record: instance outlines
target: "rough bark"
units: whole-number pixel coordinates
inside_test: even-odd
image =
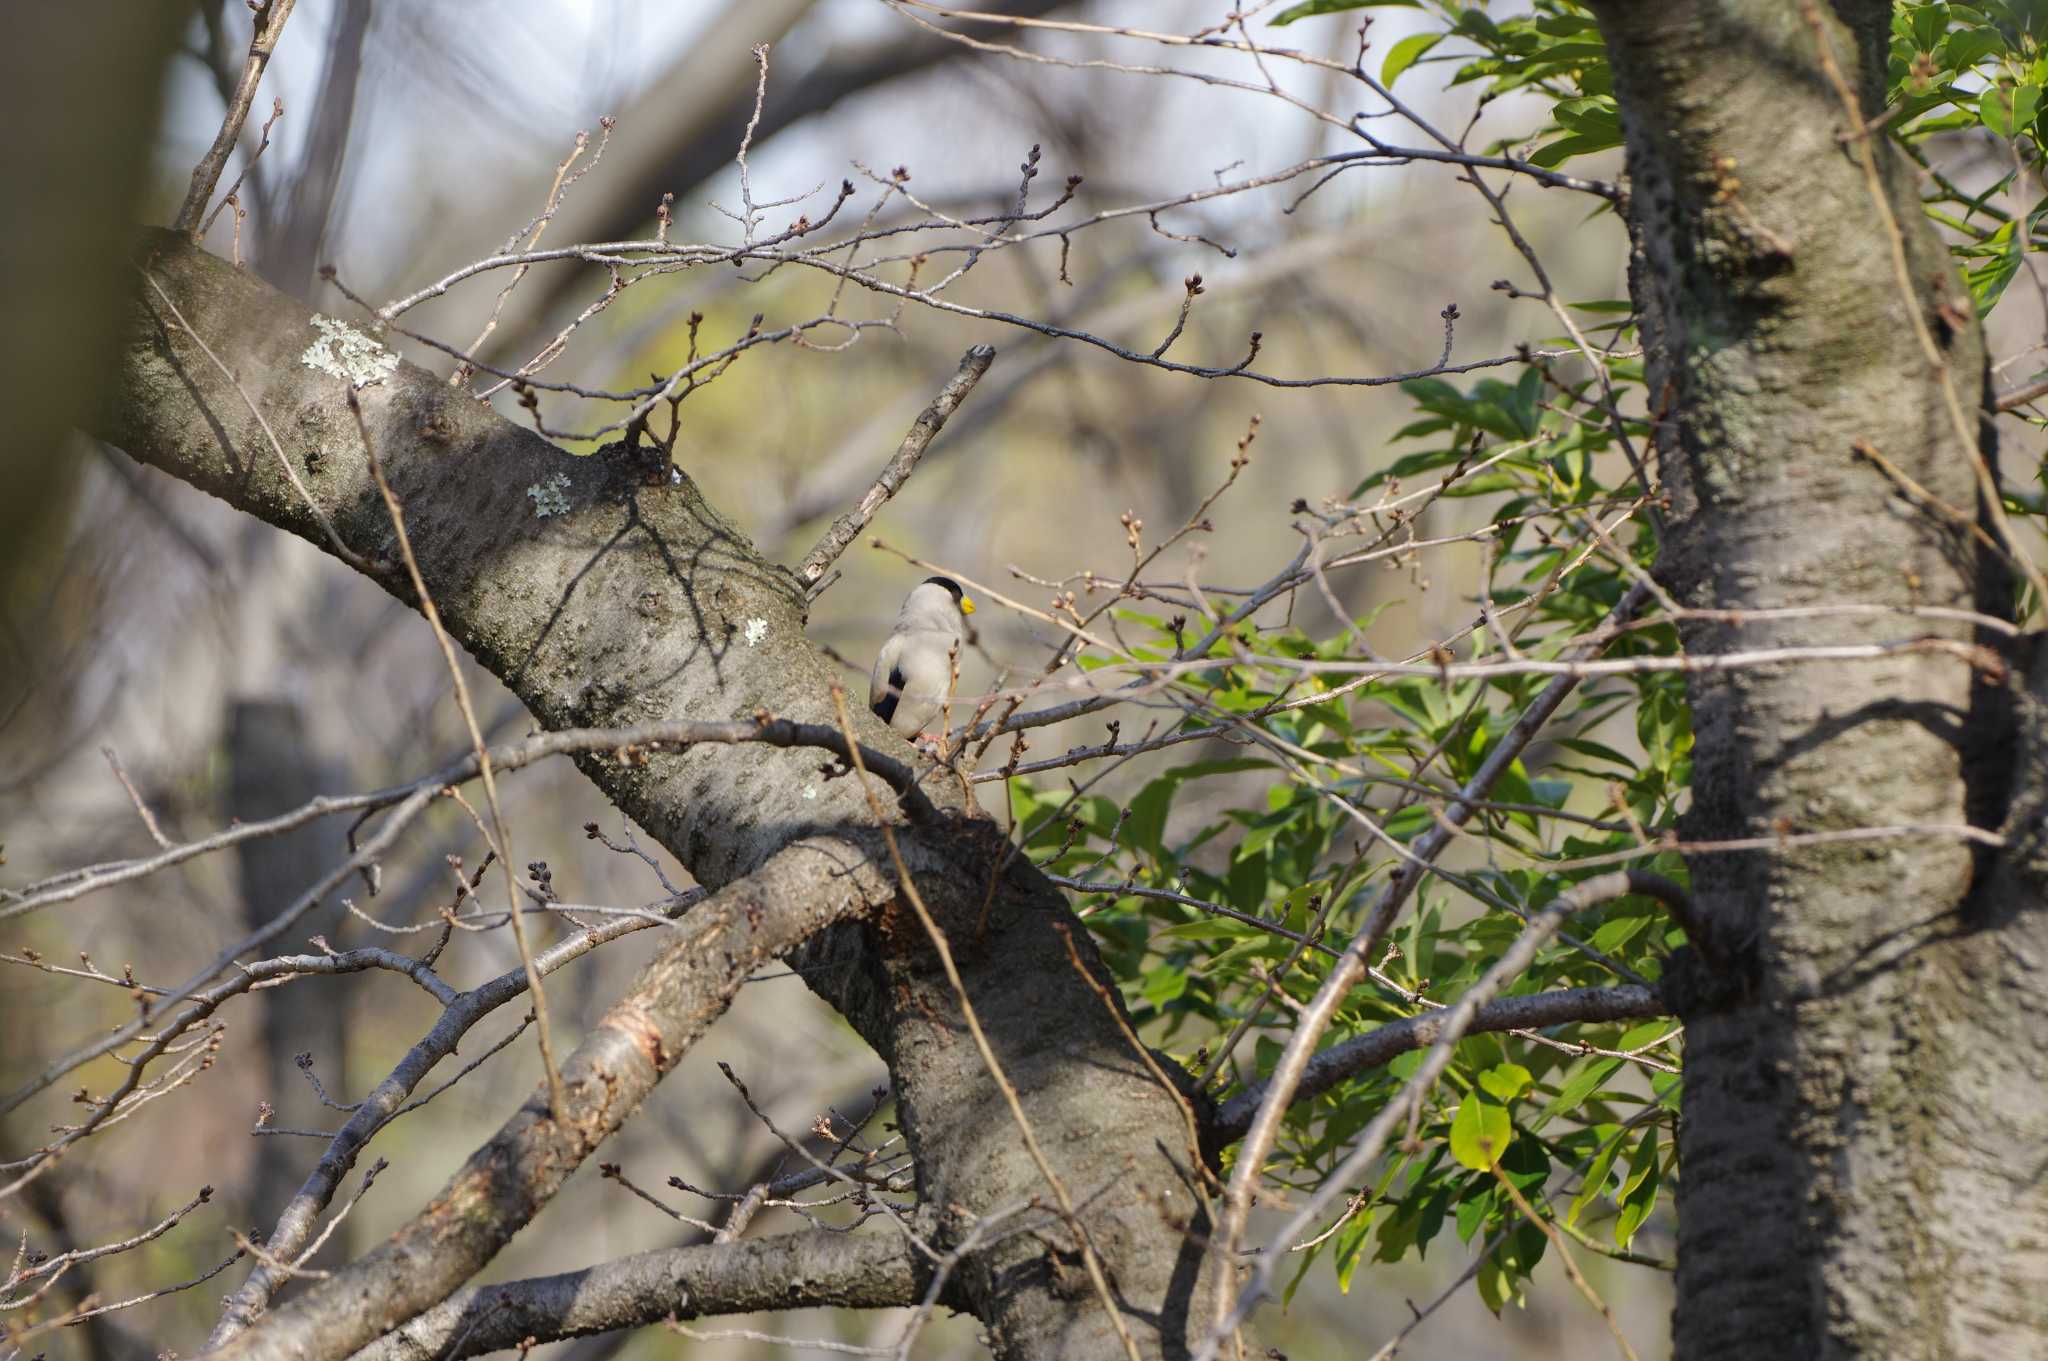
[[[400,498],[423,575],[451,632],[550,728],[669,718],[744,718],[763,708],[797,721],[834,723],[830,670],[804,638],[802,592],[789,571],[764,561],[687,479],[651,487],[627,459],[572,457],[408,365],[360,393],[368,428]],[[1046,1190],[963,1029],[960,1009],[913,917],[888,909],[895,883],[855,779],[825,777],[818,752],[703,745],[638,761],[586,756],[582,769],[712,889],[735,886],[739,915],[721,917],[726,937],[770,954],[848,912],[869,916],[818,941],[805,967],[890,1062],[923,1196],[945,1211],[937,1236],[955,1242],[979,1216]],[[1177,1137],[1184,1119],[1071,964],[1056,925],[1069,925],[1092,970],[1107,975],[1061,897],[1020,857],[996,880],[987,937],[974,936],[1001,836],[966,810],[955,781],[926,783],[936,814],[899,832],[909,866],[959,954],[965,983],[1034,1127],[1077,1201],[1143,1355],[1178,1354],[1200,1253],[1165,1223],[1200,1230]],[[145,284],[106,438],[132,454],[324,547],[322,515],[388,591],[407,596],[390,529],[347,405],[345,383],[301,363],[315,336],[305,309],[213,258],[162,235],[143,263],[192,326],[238,375],[249,403],[210,365]],[[681,944],[662,953],[564,1072],[571,1085],[622,1084],[595,1114],[584,1103],[558,1128],[538,1093],[423,1214],[380,1250],[257,1323],[229,1345],[232,1355],[341,1356],[438,1302],[481,1266],[709,1022],[747,959],[701,958]],[[1122,1355],[1108,1316],[1066,1253],[1065,1229],[1006,1240],[963,1265],[962,1298],[988,1325],[1000,1357]],[[289,484],[248,405],[263,410],[320,513]],[[878,753],[901,743],[855,705],[858,737]],[[686,968],[716,976],[683,988],[662,972]],[[744,878],[770,864],[769,890]]]
[[[1954,835],[1693,860],[1694,892],[1723,953],[1682,973],[1672,989],[1687,1026],[1675,1345],[1679,1358],[2048,1355],[2048,1181],[2048,1010],[2040,1004],[2048,941],[2035,848],[1977,855]],[[1802,7],[1779,0],[1642,5],[1599,3],[1626,129],[1635,297],[1645,319],[1650,399],[1671,513],[1658,572],[1686,604],[1738,609],[1858,602],[2002,608],[2002,570],[1955,520],[1852,447],[1861,439],[1950,509],[1977,506],[1977,476],[1942,389],[1944,370],[1973,414],[1983,385],[1984,351],[1968,295],[1919,206],[1910,167],[1877,140],[1883,194],[1903,236],[1911,293],[1898,282],[1890,241]],[[1697,743],[1688,840],[1887,824],[2001,823],[2014,736],[1996,678],[1943,657],[1910,655],[1828,676],[1768,668],[1695,677],[1690,686]],[[1691,652],[1869,638],[1875,629],[1969,637],[1963,625],[1814,618],[1688,627]],[[1866,112],[1882,110],[1888,4],[1841,0],[1816,17]],[[1911,323],[1916,310],[1941,348],[1943,364],[1929,365]]]
[[[544,1342],[602,1333],[677,1319],[818,1306],[873,1308],[916,1304],[930,1282],[934,1268],[894,1229],[853,1235],[817,1230],[731,1244],[678,1247],[636,1254],[582,1270],[464,1290],[358,1353],[351,1361],[451,1361],[520,1346],[532,1339]]]

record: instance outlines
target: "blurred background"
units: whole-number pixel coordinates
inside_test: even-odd
[[[227,174],[241,173],[275,97],[285,112],[207,244],[334,317],[365,318],[319,271],[375,303],[402,296],[521,237],[583,131],[590,140],[542,244],[646,238],[671,193],[674,240],[737,241],[738,150],[756,95],[755,44],[769,43],[766,89],[747,165],[770,232],[827,208],[842,177],[865,214],[899,166],[919,201],[946,216],[989,216],[1015,204],[1021,162],[1041,147],[1033,210],[1080,174],[1071,217],[1282,170],[1338,145],[1339,132],[1272,94],[1246,58],[1061,30],[964,29],[1062,65],[949,41],[875,0],[299,1]],[[151,837],[107,752],[173,841],[335,793],[414,779],[467,747],[431,635],[419,617],[328,557],[72,432],[125,287],[124,224],[170,220],[242,64],[251,18],[242,0],[196,7],[79,4],[74,15],[25,14],[8,87],[41,133],[8,150],[9,183],[31,186],[7,207],[9,405],[25,417],[5,464],[16,493],[0,530],[0,831],[6,884],[149,849]],[[1395,387],[1275,388],[1140,369],[1092,347],[849,290],[841,314],[896,324],[755,349],[683,405],[675,458],[770,557],[794,562],[867,485],[969,344],[994,344],[996,364],[869,535],[1037,606],[1054,580],[1126,566],[1123,511],[1156,536],[1181,524],[1220,481],[1254,414],[1253,464],[1215,511],[1199,569],[1205,583],[1254,585],[1295,553],[1290,503],[1344,495],[1384,463],[1411,406]],[[1451,166],[1420,164],[1349,171],[1303,200],[1313,176],[1112,223],[983,260],[962,301],[1092,332],[1147,353],[1168,333],[1195,272],[1206,287],[1173,357],[1228,366],[1260,331],[1259,368],[1286,375],[1401,373],[1437,361],[1446,303],[1458,304],[1455,359],[1501,355],[1554,334],[1548,311],[1489,288],[1527,269]],[[151,1248],[96,1265],[90,1288],[117,1300],[207,1271],[295,1188],[323,1145],[316,1137],[251,1136],[265,1102],[276,1126],[326,1131],[342,1123],[297,1068],[298,1053],[338,1102],[358,1097],[431,1022],[431,1002],[384,974],[313,980],[226,1008],[219,1061],[157,1109],[91,1143],[0,1210],[0,1228],[52,1252],[133,1232],[213,1184],[216,1197]],[[884,1067],[796,978],[762,978],[606,1153],[639,1185],[743,1189],[780,1151],[715,1071],[728,1061],[783,1130],[866,1109]],[[180,979],[342,854],[344,826],[328,822],[0,927],[0,949]],[[637,286],[578,329],[548,378],[615,390],[677,367],[696,312],[706,347],[826,308],[830,279],[719,266]],[[537,1079],[533,1046],[522,1042],[377,1141],[392,1165],[327,1251],[353,1254],[424,1200]],[[663,897],[655,865],[585,837],[587,821],[621,842],[631,831],[565,763],[504,781],[515,860],[542,861],[566,900],[632,906]],[[1444,1234],[1421,1263],[1363,1269],[1346,1296],[1319,1267],[1258,1335],[1297,1359],[1369,1354],[1464,1269],[1470,1248]],[[490,1280],[568,1269],[694,1234],[588,1167],[490,1269]],[[1612,1345],[1550,1260],[1526,1306],[1492,1317],[1469,1287],[1408,1340],[1410,1355],[1577,1358]],[[1480,549],[1467,542],[1395,571],[1352,572],[1334,584],[1381,652],[1402,655],[1469,620]],[[124,992],[0,962],[5,1088],[131,1013]],[[1625,238],[1614,218],[1523,182],[1508,202],[1566,298],[1625,297]],[[452,807],[428,818],[353,904],[388,925],[431,923],[479,852],[473,827]],[[52,1358],[190,1354],[246,1266],[206,1284],[41,1340]],[[861,673],[917,570],[862,540],[813,611],[812,634]],[[607,291],[604,270],[573,263],[537,267],[505,301],[482,353],[513,368]],[[606,948],[550,981],[559,1045],[604,1007],[655,943],[648,932]],[[1006,13],[1187,33],[1226,17],[1223,3],[1007,1]],[[820,1350],[738,1339],[695,1341],[657,1331],[544,1349],[544,1357],[822,1357]],[[1666,1278],[1594,1258],[1586,1266],[1645,1357],[1666,1355]],[[1437,88],[1426,70],[1401,87],[1428,115],[1482,143],[1534,131],[1527,107]],[[1013,613],[986,610],[964,689],[1037,670],[1052,639]],[[500,273],[416,309],[407,326],[469,346],[499,303]],[[901,1317],[810,1314],[704,1324],[877,1345],[895,1338]],[[518,962],[503,933],[457,937],[448,970],[465,987]],[[1359,19],[1346,14],[1260,35],[1352,60]],[[3,1157],[18,1157],[69,1111],[67,1086],[9,1117]],[[1272,72],[1292,97],[1346,117],[1347,86],[1293,65]],[[471,666],[485,728],[510,737],[530,721],[503,688]],[[980,1356],[972,1327],[955,1319],[922,1336],[918,1357]],[[381,941],[338,902],[306,923],[338,946]],[[548,394],[549,425],[589,431],[617,413]],[[1424,535],[1483,524],[1483,505],[1436,502]],[[1042,754],[1104,737],[1084,720],[1035,742]],[[1407,32],[1397,11],[1371,28],[1372,64]],[[508,1007],[464,1046],[472,1058],[518,1022]],[[447,374],[448,356],[394,338],[405,357]],[[687,1214],[718,1219],[714,1203],[663,1190]],[[675,884],[688,877],[644,836],[638,842]],[[1134,73],[1112,64],[1173,67],[1211,80]],[[923,216],[896,199],[879,221]],[[1619,158],[1572,168],[1613,176]]]

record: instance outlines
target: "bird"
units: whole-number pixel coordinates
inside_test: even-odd
[[[870,708],[885,724],[926,750],[935,749],[937,741],[924,729],[942,714],[951,689],[957,649],[965,638],[964,617],[975,612],[975,605],[956,580],[933,575],[911,588],[892,628],[879,650],[871,673]]]

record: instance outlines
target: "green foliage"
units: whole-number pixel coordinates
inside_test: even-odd
[[[1441,795],[1475,775],[1548,679],[1523,672],[1447,678],[1424,668],[1375,674],[1358,651],[1363,621],[1320,639],[1292,627],[1234,626],[1170,683],[1188,730],[1234,715],[1272,740],[1158,773],[1125,799],[1012,782],[1013,816],[1032,854],[1053,873],[1101,888],[1081,902],[1143,1031],[1199,1075],[1215,1063],[1215,1045],[1248,1020],[1252,1031],[1222,1062],[1213,1089],[1222,1099],[1269,1075],[1282,1049],[1288,1006],[1312,997],[1409,844],[1435,826]],[[1476,1286],[1491,1308],[1517,1300],[1548,1242],[1502,1192],[1496,1174],[1508,1176],[1547,1214],[1589,1224],[1617,1249],[1642,1231],[1669,1170],[1654,1165],[1675,1112],[1673,1026],[1659,1021],[1646,1033],[1620,1023],[1563,1027],[1555,1035],[1468,1035],[1415,1122],[1415,1142],[1397,1142],[1302,1264],[1324,1257],[1344,1288],[1363,1264],[1424,1255],[1448,1224],[1464,1242],[1489,1245]],[[1682,676],[1648,672],[1585,681],[1546,728],[1547,741],[1510,765],[1469,827],[1482,863],[1427,884],[1393,931],[1375,984],[1344,1000],[1329,1039],[1334,1043],[1456,1000],[1523,930],[1522,918],[1618,854],[1682,880],[1678,856],[1640,848],[1673,826],[1689,782],[1692,738]],[[1553,658],[1602,619],[1626,587],[1630,568],[1589,551],[1591,516],[1614,522],[1638,564],[1654,551],[1621,515],[1636,491],[1609,422],[1588,418],[1600,396],[1591,374],[1531,363],[1517,377],[1408,383],[1414,417],[1336,515],[1461,495],[1486,511],[1493,554],[1487,594],[1519,656]],[[1510,994],[1658,978],[1679,936],[1661,906],[1631,897],[1585,911],[1509,990]],[[1318,1184],[1423,1060],[1414,1050],[1289,1110],[1269,1174],[1295,1187]],[[1162,660],[1215,624],[1228,603],[1179,620],[1119,607],[1118,635],[1129,658]],[[1607,656],[1664,655],[1677,649],[1675,631],[1652,622],[1616,640]],[[1625,304],[1593,299],[1578,308],[1626,352],[1634,338]],[[1494,632],[1476,622],[1459,640],[1459,658],[1504,657]],[[1609,358],[1607,380],[1641,407],[1640,361]]]
[[[1232,717],[1265,736],[1233,757],[1164,771],[1121,804],[1099,794],[1017,787],[1014,812],[1035,857],[1056,873],[1100,887],[1084,904],[1145,1031],[1226,1099],[1271,1075],[1293,1006],[1312,998],[1411,843],[1437,826],[1444,800],[1495,752],[1546,678],[1507,670],[1475,675],[1366,665],[1362,621],[1323,639],[1290,627],[1230,626],[1190,668],[1162,677],[1190,730]],[[1475,1288],[1494,1311],[1519,1299],[1549,1240],[1503,1192],[1503,1176],[1575,1240],[1633,1259],[1674,1178],[1680,1038],[1669,1020],[1464,1037],[1442,1077],[1301,1262],[1325,1258],[1344,1289],[1362,1265],[1424,1256],[1446,1226],[1483,1251]],[[1617,429],[1641,443],[1647,398],[1630,303],[1598,297],[1569,304],[1597,355],[1404,385],[1412,413],[1329,520],[1383,519],[1391,565],[1414,505],[1461,497],[1491,518],[1485,610],[1437,661],[1555,657],[1599,622],[1656,546],[1623,512],[1639,490],[1618,448]],[[1428,880],[1395,924],[1371,983],[1341,1002],[1328,1044],[1455,1001],[1523,931],[1523,919],[1579,880],[1625,861],[1685,882],[1684,861],[1661,849],[1689,795],[1694,739],[1682,676],[1667,671],[1588,679],[1502,777],[1466,829],[1470,854]],[[1990,312],[2048,232],[2048,201],[2022,201],[2048,173],[2041,137],[2048,64],[2035,6],[1907,2],[1894,9],[1885,107],[1866,110],[1872,130],[1922,167],[1923,196],[1982,312]],[[1365,68],[1387,89],[1435,79],[1521,121],[1485,150],[1551,169],[1621,148],[1625,133],[1601,36],[1589,11],[1570,0],[1533,0],[1510,14],[1452,0],[1308,0],[1280,11],[1275,26],[1351,11],[1404,10],[1423,25],[1374,48]],[[1509,988],[1510,995],[1659,978],[1682,937],[1659,904],[1629,897],[1580,913]],[[1268,1175],[1290,1188],[1318,1186],[1424,1061],[1414,1050],[1289,1109]],[[1121,609],[1117,617],[1131,660],[1169,659],[1230,607],[1208,602],[1208,616],[1168,621]],[[1650,618],[1609,646],[1608,657],[1671,655],[1676,631]],[[1943,172],[1942,138],[2000,142],[1962,184]],[[1219,1059],[1214,1047],[1243,1028],[1248,1032]]]
[[[1478,84],[1483,102],[1511,92],[1531,92],[1549,103],[1549,122],[1534,132],[1543,143],[1527,153],[1530,163],[1545,168],[1622,145],[1621,125],[1602,39],[1591,13],[1569,0],[1535,0],[1526,13],[1494,17],[1482,6],[1439,0],[1313,0],[1284,10],[1272,20],[1276,26],[1343,10],[1423,9],[1440,25],[1394,42],[1381,63],[1380,82],[1387,87],[1426,59],[1455,65],[1446,82],[1451,86]],[[1449,51],[1432,56],[1449,39]]]

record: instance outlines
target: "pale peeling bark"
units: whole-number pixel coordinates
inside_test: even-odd
[[[490,1257],[707,1026],[751,963],[850,915],[865,919],[819,939],[803,963],[837,965],[813,977],[887,1058],[940,1247],[959,1240],[980,1217],[1046,1191],[963,1027],[960,1008],[913,916],[888,909],[895,882],[855,778],[822,779],[818,751],[707,745],[638,762],[584,757],[584,772],[721,896],[682,919],[681,933],[564,1067],[571,1090],[612,1096],[556,1126],[539,1092],[420,1215],[381,1249],[241,1332],[221,1355],[339,1358],[443,1300]],[[553,729],[665,718],[742,719],[763,708],[795,721],[834,723],[830,668],[805,640],[801,589],[683,480],[653,487],[623,462],[571,456],[415,368],[404,366],[360,393],[370,432],[401,499],[421,571],[452,634]],[[1088,966],[1106,976],[1084,929],[1022,856],[997,877],[986,938],[974,937],[1002,835],[968,812],[956,780],[926,782],[936,812],[898,835],[930,908],[952,933],[964,980],[1041,1141],[1078,1202],[1134,1342],[1145,1357],[1182,1354],[1203,1226],[1190,1193],[1180,1097],[1162,1090],[1071,962],[1056,926],[1067,925]],[[301,362],[316,334],[303,307],[164,233],[142,263],[263,411],[321,513],[389,591],[406,596],[392,534],[338,379]],[[177,327],[146,283],[105,437],[133,455],[325,547],[320,521],[290,484],[244,400]],[[958,1298],[988,1324],[998,1357],[1123,1356],[1108,1314],[1070,1258],[1071,1235],[1061,1227],[1005,1239],[962,1264]],[[903,747],[856,704],[856,733],[878,753]]]
[[[2048,932],[2034,850],[1977,855],[1957,836],[1693,860],[1694,892],[1725,957],[1693,961],[1670,988],[1687,1025],[1675,1344],[1679,1358],[2048,1356],[2048,1152]],[[2003,609],[2003,572],[1956,523],[1851,448],[1858,439],[1964,517],[1979,506],[1971,455],[1911,324],[1919,311],[1974,422],[1985,371],[1969,295],[1918,205],[1911,167],[1877,142],[1884,192],[1904,237],[1912,296],[1899,285],[1886,232],[1801,6],[1782,0],[1641,4],[1599,3],[1622,106],[1637,253],[1631,283],[1644,317],[1658,454],[1672,509],[1659,573],[1687,604],[1739,609],[1852,601]],[[1941,656],[1911,656],[1827,673],[1768,668],[1696,677],[1691,684],[1697,747],[1689,841],[1859,825],[2004,823],[2014,738],[1998,678]],[[1689,651],[1865,639],[1877,628],[1969,638],[1963,625],[1837,618],[1688,628]],[[1869,113],[1882,109],[1886,4],[1841,2],[1819,12],[1835,57]],[[2039,798],[2023,790],[2011,828],[2038,822]]]

